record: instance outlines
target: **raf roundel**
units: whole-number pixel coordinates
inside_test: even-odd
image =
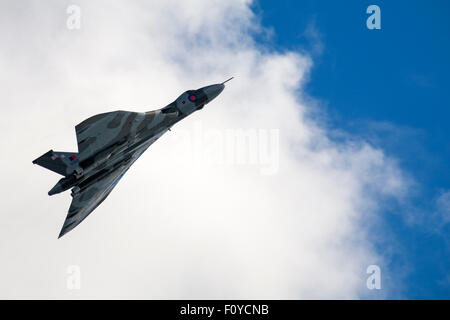
[[[197,98],[196,95],[192,94],[188,96],[188,99],[192,102],[196,101]]]

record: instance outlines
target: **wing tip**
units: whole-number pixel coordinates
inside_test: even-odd
[[[59,239],[67,233],[67,232],[64,227],[63,227],[60,232],[58,236],[58,240]]]
[[[69,223],[67,223],[67,217],[66,220],[58,236],[58,240],[60,238],[73,229],[82,221],[73,221]]]

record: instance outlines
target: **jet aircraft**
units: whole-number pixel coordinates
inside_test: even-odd
[[[232,79],[231,78],[221,83],[211,85],[195,90],[189,90],[183,93],[174,101],[162,109],[146,112],[114,111],[95,115],[79,123],[75,128],[78,147],[78,152],[58,152],[50,150],[32,162],[64,176],[47,194],[52,195],[71,189],[72,202],[62,228],[59,234],[59,238],[76,227],[94,210],[103,202],[129,168],[142,154],[152,144],[178,122],[194,112],[201,109],[215,98],[223,91],[226,82]]]

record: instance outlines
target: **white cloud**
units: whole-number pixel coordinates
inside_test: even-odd
[[[385,263],[383,256],[374,250],[368,234],[382,199],[402,196],[407,187],[397,166],[379,150],[357,139],[339,144],[328,140],[326,131],[304,116],[308,108],[302,86],[312,65],[311,59],[293,52],[276,53],[256,45],[250,34],[261,30],[246,1],[128,2],[77,1],[82,10],[81,30],[66,30],[67,2],[1,3],[0,17],[2,109],[0,145],[6,151],[0,161],[4,174],[1,185],[3,210],[0,231],[0,298],[353,298],[368,295],[365,272],[368,265]],[[122,180],[110,197],[79,226],[60,240],[56,239],[71,200],[67,193],[49,198],[46,193],[58,179],[55,175],[31,164],[33,159],[50,149],[66,151],[76,150],[73,126],[93,114],[118,109],[145,111],[164,106],[185,90],[224,80],[230,76],[236,77],[213,103],[176,126],[151,147]],[[279,172],[273,175],[261,175],[259,169],[249,165],[221,165],[202,157],[192,161],[190,145],[183,142],[200,122],[204,131],[235,129],[279,129]],[[66,290],[66,267],[79,264],[82,278],[80,291]],[[173,157],[173,149],[179,150],[178,158]]]
[[[305,31],[304,31],[303,35],[309,42],[311,49],[310,49],[314,55],[319,55],[323,54],[324,50],[323,36],[316,26],[316,17],[314,17],[308,24]]]
[[[440,193],[436,200],[436,210],[435,214],[438,218],[440,224],[443,225],[450,223],[450,191],[447,190]]]

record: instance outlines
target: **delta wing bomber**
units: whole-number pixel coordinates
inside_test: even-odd
[[[165,107],[160,109],[143,113],[123,111],[117,111],[94,115],[75,126],[78,148],[78,152],[57,152],[50,150],[32,162],[64,176],[47,194],[52,195],[71,189],[72,202],[62,228],[59,235],[61,237],[81,223],[88,215],[102,203],[129,168],[142,154],[148,147],[171,128],[175,124],[192,113],[201,109],[223,91],[226,82],[232,79],[231,78],[222,83],[210,85],[196,90],[189,90],[180,95],[176,100]]]

